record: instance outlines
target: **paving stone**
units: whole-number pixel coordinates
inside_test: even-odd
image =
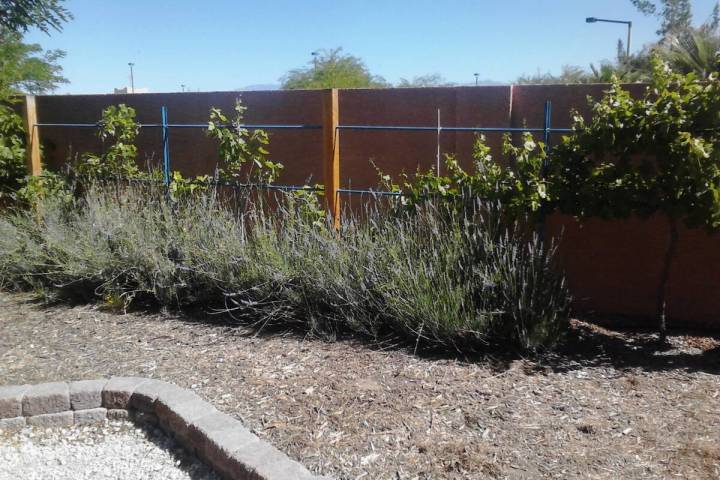
[[[108,380],[104,379],[98,380],[88,380],[69,382],[69,391],[71,410],[83,410],[99,408],[102,406],[102,391]]]
[[[124,409],[107,409],[107,418],[112,421],[127,420],[129,419],[129,412]]]
[[[160,393],[170,394],[174,391],[184,390],[177,386],[164,381],[151,379],[139,385],[134,391],[131,397],[130,402],[131,407],[142,412],[154,412],[154,403]]]
[[[27,417],[27,425],[45,428],[56,427],[69,426],[73,425],[74,416],[72,411],[63,411],[65,412],[36,415],[36,416]]]
[[[276,480],[303,480],[316,478],[304,467],[253,434],[238,421],[226,414],[216,412],[193,420],[190,425],[188,438],[193,450],[199,457],[228,478],[240,478]]]
[[[245,444],[231,454],[229,459],[233,462],[227,464],[236,469],[232,472],[235,478],[245,478],[250,475],[263,480],[309,480],[318,478],[312,474],[301,464],[291,459],[286,455],[264,441],[257,439],[257,441]]]
[[[22,414],[27,417],[32,416],[64,412],[70,409],[69,391],[68,384],[64,382],[54,382],[35,385],[32,386],[26,391],[22,401]]]
[[[21,416],[17,417],[11,418],[4,418],[0,419],[0,431],[11,432],[20,430],[26,426],[26,418]]]
[[[155,404],[156,409],[159,403],[163,403],[165,405],[177,405],[193,401],[203,401],[199,396],[192,391],[167,382],[166,385],[159,389]]]
[[[0,387],[0,419],[22,417],[22,400],[25,393],[30,387],[29,385],[5,386]]]
[[[78,425],[93,424],[102,423],[107,420],[107,409],[101,407],[95,408],[83,410],[74,410],[74,424]]]
[[[234,452],[260,442],[258,438],[242,426],[236,424],[236,428],[207,431],[207,437],[201,438],[191,434],[192,442],[196,442],[194,453],[226,478],[258,479],[262,477],[254,475],[253,469],[244,464],[240,459],[233,456]],[[198,425],[203,422],[197,421]]]
[[[143,383],[148,381],[148,379],[136,377],[112,377],[106,384],[102,392],[102,406],[108,409],[128,409],[130,399],[135,389]]]
[[[219,411],[215,411],[191,421],[188,427],[188,437],[190,445],[193,451],[197,453],[200,457],[205,459],[209,458],[209,449],[218,448],[216,440],[220,439],[229,441],[233,440],[241,445],[246,439],[254,437],[242,424],[230,416]],[[229,453],[235,450],[236,446],[230,446],[227,450]],[[225,444],[219,446],[225,448]]]
[[[217,412],[215,408],[195,394],[185,389],[178,389],[168,393],[164,393],[158,396],[155,403],[155,410],[160,426],[167,432],[172,435],[184,446],[191,448],[189,437],[189,429],[191,422],[207,415]]]

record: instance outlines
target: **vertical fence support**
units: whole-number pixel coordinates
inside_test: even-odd
[[[550,137],[551,129],[551,123],[552,105],[550,100],[546,100],[544,108],[544,114],[543,135],[543,139],[545,146],[546,152],[549,152]]]
[[[40,150],[39,133],[37,125],[37,113],[35,96],[28,95],[24,97],[23,118],[24,126],[26,134],[26,163],[28,175],[37,176],[41,174],[41,161]]]
[[[551,130],[551,126],[552,104],[550,100],[546,100],[544,107],[543,139],[546,156],[543,162],[542,170],[542,174],[543,180],[547,176],[549,169],[549,164],[550,160],[549,156],[550,152]]]
[[[339,229],[340,223],[340,201],[338,190],[340,187],[340,154],[339,131],[338,127],[339,123],[339,114],[338,89],[330,89],[323,92],[323,167],[324,189],[328,210],[331,216],[334,227]]]
[[[436,172],[437,176],[440,176],[441,160],[441,143],[440,145],[441,137],[441,129],[442,131],[441,122],[441,111],[439,107],[437,110],[437,140],[436,163]]]
[[[170,183],[170,167],[169,144],[169,135],[168,120],[167,107],[162,105],[161,110],[162,138],[163,156],[163,181],[167,187]]]
[[[551,125],[552,105],[550,100],[546,100],[544,107],[543,139],[544,145],[544,150],[546,154],[542,164],[541,177],[544,181],[547,177],[549,172],[549,164]],[[544,242],[547,236],[547,231],[546,220],[548,213],[548,208],[547,201],[542,201],[541,204],[539,214],[539,221],[537,227],[537,232],[540,239]]]

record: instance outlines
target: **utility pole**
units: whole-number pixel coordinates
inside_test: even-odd
[[[131,89],[131,93],[135,94],[134,87],[134,72],[133,70],[134,64],[133,62],[129,62],[128,64],[130,68]]]
[[[627,27],[627,34],[626,55],[626,59],[630,57],[631,42],[632,28],[632,21],[616,20],[606,19],[602,19],[594,17],[586,17],[586,23],[594,23],[601,22],[608,23],[625,24]]]

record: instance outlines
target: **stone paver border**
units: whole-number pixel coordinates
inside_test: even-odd
[[[36,385],[0,386],[0,430],[18,430],[26,426],[53,427],[98,423],[108,419],[131,419],[139,423],[157,424],[168,434],[176,439],[185,449],[205,462],[224,478],[230,480],[318,480],[327,478],[313,475],[303,466],[247,430],[240,422],[216,409],[193,392],[164,381],[137,377],[114,377],[109,379],[46,383]]]

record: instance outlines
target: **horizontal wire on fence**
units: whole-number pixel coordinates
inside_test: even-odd
[[[59,127],[80,128],[99,128],[101,124],[70,123],[37,123],[32,126],[35,127]]]
[[[338,125],[336,128],[340,130],[373,130],[396,131],[424,131],[431,132],[446,131],[451,132],[508,133],[522,133],[526,132],[533,133],[541,133],[545,132],[556,133],[567,133],[572,132],[572,128],[551,128],[547,129],[543,128],[499,127],[448,127],[402,126],[386,126],[378,125],[374,126],[362,125]]]
[[[260,189],[294,191],[303,191],[314,192],[325,191],[322,188],[310,186],[290,185],[256,184],[258,183],[238,183],[218,181],[198,181],[195,185],[208,186],[214,186],[238,188],[249,189],[255,188]],[[164,179],[159,179],[132,177],[89,177],[85,178],[78,176],[70,176],[71,179],[84,179],[103,182],[121,182],[151,183],[164,185]],[[42,173],[36,177],[43,178],[54,178],[53,176]],[[191,178],[186,180],[192,181]]]
[[[273,190],[292,191],[303,191],[314,192],[325,191],[322,188],[305,186],[293,185],[283,185],[261,184],[238,184],[218,182],[211,182],[210,185],[231,187],[238,188],[253,188]]]
[[[208,181],[206,182],[198,182],[197,185],[208,186],[215,186],[237,188],[250,189],[254,188],[271,190],[292,191],[324,192],[324,188],[318,187],[294,185],[279,185],[267,184],[245,183],[237,183],[218,181]],[[367,194],[375,196],[382,196],[401,197],[409,195],[404,192],[398,192],[369,189],[350,189],[340,188],[336,190],[336,194],[345,194],[358,195]],[[91,177],[90,180],[105,182],[121,181],[133,183],[151,183],[163,185],[164,181],[161,179],[153,179],[126,177]],[[38,175],[39,178],[54,178],[50,175],[43,174]],[[73,176],[72,179],[81,179],[83,177]]]
[[[552,128],[548,129],[540,128],[506,127],[440,127],[369,125],[337,125],[337,130],[373,130],[396,131],[422,131],[435,132],[439,131],[456,132],[501,133],[540,133],[548,131],[552,133],[567,133],[572,132],[572,128]],[[249,124],[235,125],[221,124],[214,127],[223,128],[270,129],[323,129],[322,125],[311,125]],[[141,128],[197,128],[208,129],[208,124],[169,124],[165,125],[153,123],[137,125]],[[37,123],[33,126],[40,127],[96,128],[100,128],[101,124],[73,123]]]
[[[208,186],[215,186],[237,188],[250,189],[255,188],[268,190],[291,191],[324,192],[324,188],[318,187],[294,185],[279,185],[267,184],[245,183],[237,183],[218,181],[209,181],[207,182],[198,182],[197,185]],[[340,188],[336,190],[336,194],[366,194],[378,196],[403,197],[409,195],[404,192],[398,192],[367,189],[348,189]],[[91,177],[90,180],[104,182],[115,182],[146,183],[164,185],[163,179],[152,179],[132,177]],[[44,173],[37,176],[40,178],[55,178]],[[71,176],[72,179],[81,179],[83,177]]]
[[[295,125],[265,124],[245,124],[237,125],[223,124],[213,125],[219,128],[234,128],[259,129],[322,129],[322,125],[307,125],[299,124]],[[156,123],[142,123],[137,126],[143,128],[199,128],[206,129],[210,126],[207,124],[169,124],[165,125]],[[93,124],[83,123],[36,123],[33,127],[58,127],[81,128],[100,128],[101,124],[97,123]]]
[[[234,125],[220,124],[214,126],[221,128],[234,128],[259,129],[311,129],[315,130],[324,128],[321,125],[305,125],[301,124],[293,125],[269,124],[248,124]],[[167,128],[208,128],[208,124],[168,124]],[[144,124],[147,126],[161,126],[163,125],[151,124]]]
[[[381,191],[369,189],[366,190],[362,189],[343,189],[341,188],[336,190],[338,194],[369,194],[379,196],[396,196],[398,197],[405,195],[401,192]]]

